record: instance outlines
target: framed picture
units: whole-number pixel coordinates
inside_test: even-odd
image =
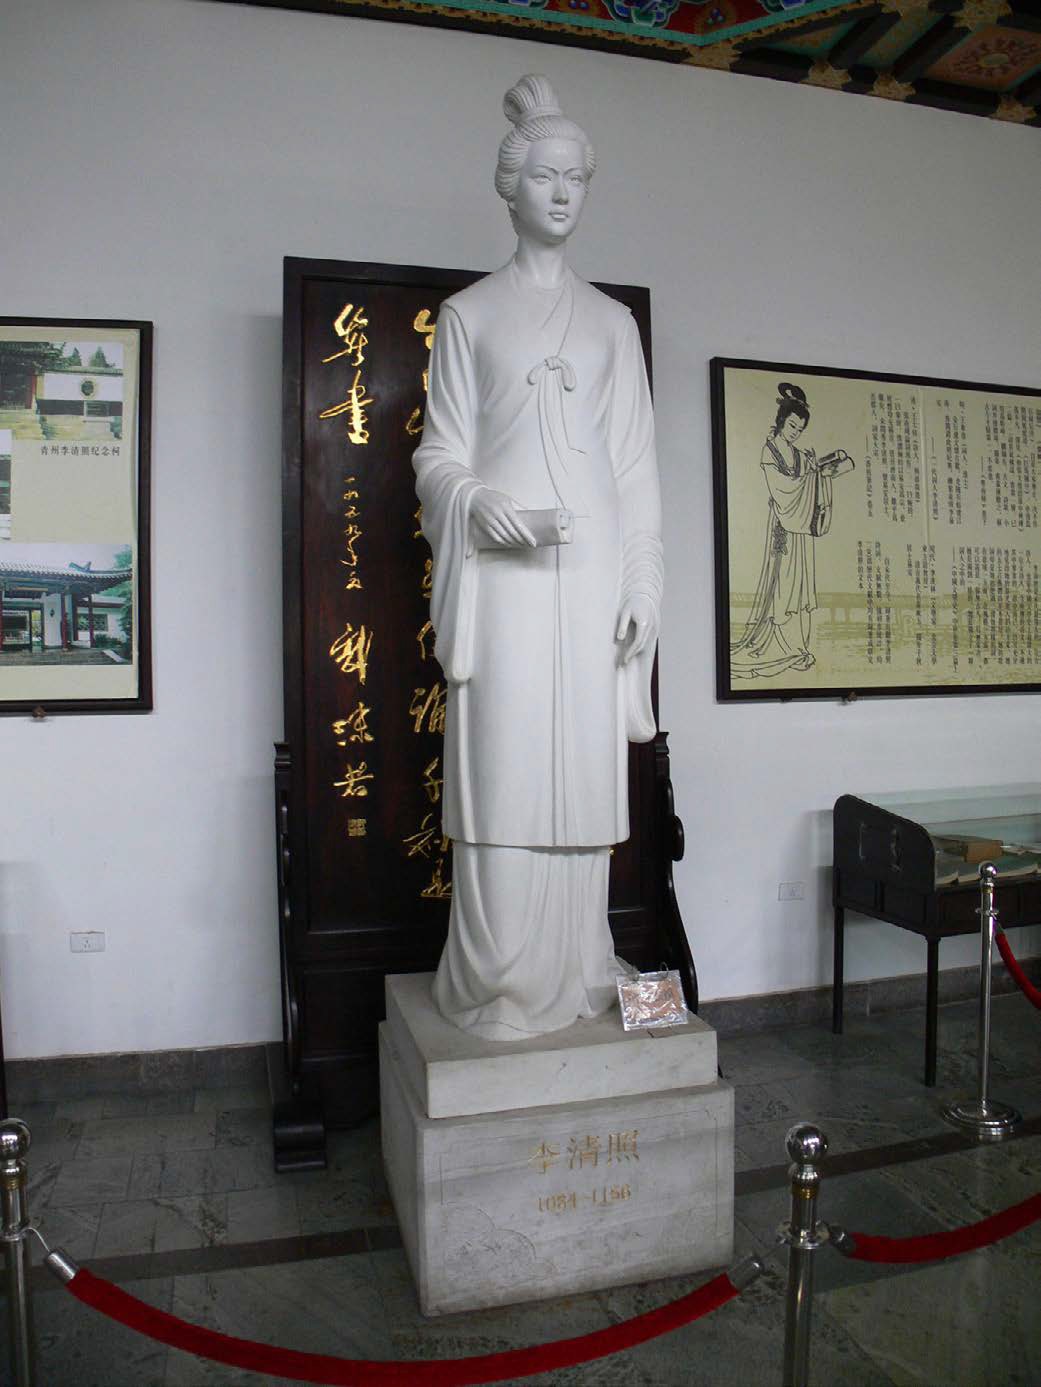
[[[149,711],[152,706],[150,643],[149,503],[152,325],[144,322],[0,317],[0,714]]]
[[[716,549],[717,697],[726,700],[1021,691],[1041,689],[1041,389],[718,358],[711,363]]]

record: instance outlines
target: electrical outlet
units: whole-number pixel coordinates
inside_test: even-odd
[[[778,901],[804,900],[805,884],[800,881],[795,882],[785,882],[779,883],[778,890]]]
[[[70,951],[74,953],[99,953],[105,951],[106,943],[105,933],[100,931],[90,931],[86,932],[69,932]]]

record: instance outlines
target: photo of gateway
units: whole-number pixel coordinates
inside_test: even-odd
[[[0,541],[9,540],[11,529],[11,472],[12,450],[12,431],[8,428],[0,428]]]
[[[44,440],[56,438],[122,438],[123,411],[123,346],[112,342],[56,342],[0,341],[0,430],[10,430],[16,440]]]
[[[68,544],[5,544],[0,549],[0,669],[14,665],[98,664],[125,663],[131,658],[132,598],[133,572],[130,546],[84,546],[90,553],[78,553],[75,559],[68,555]]]

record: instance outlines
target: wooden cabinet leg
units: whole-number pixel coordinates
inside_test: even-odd
[[[935,1086],[937,1077],[937,1033],[938,1011],[938,962],[939,940],[929,939],[927,943],[927,988],[926,1011],[925,1063],[924,1084],[929,1087]]]
[[[833,1034],[843,1034],[844,988],[844,908],[837,905],[834,909],[833,1003],[832,1024]]]

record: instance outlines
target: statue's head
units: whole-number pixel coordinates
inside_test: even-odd
[[[506,93],[502,107],[512,126],[500,145],[495,177],[496,192],[506,201],[515,230],[549,244],[565,240],[576,225],[596,163],[593,149],[587,135],[577,124],[564,116],[549,81],[541,75],[525,75]]]

